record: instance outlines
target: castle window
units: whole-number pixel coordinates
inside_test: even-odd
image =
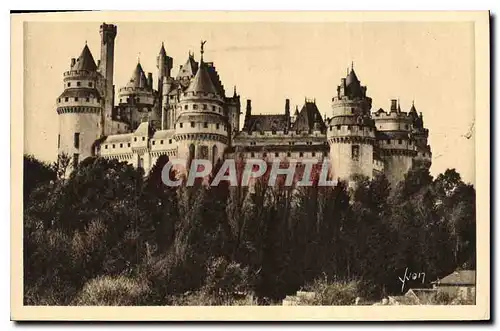
[[[188,105],[185,105],[184,108],[186,111],[188,109]]]
[[[57,101],[60,102],[61,100],[59,97]]]
[[[195,126],[195,122],[191,122],[190,124],[193,129]]]
[[[74,133],[74,146],[77,150],[79,147],[80,133]]]
[[[398,144],[402,144],[402,140],[400,138],[398,141]]]
[[[263,154],[263,157],[267,157],[267,153],[265,151]]]
[[[81,82],[78,81],[76,84],[77,84],[77,87],[81,86]]]
[[[140,103],[140,98],[138,98],[140,97],[136,98],[136,102],[139,103]]]
[[[219,130],[220,126],[221,125],[217,123],[216,125],[216,129]]]
[[[277,151],[275,154],[275,157],[279,157],[279,153]]]
[[[252,158],[255,157],[255,153],[253,152],[251,152],[251,156]]]
[[[197,104],[193,104],[193,110],[197,110],[198,109],[198,105]]]
[[[289,152],[287,152],[287,157],[291,157],[291,153]]]
[[[104,149],[108,149],[108,145],[103,146],[106,148]]]
[[[391,142],[391,140],[389,138],[387,141],[387,144],[390,144]]]
[[[137,140],[137,137],[134,137],[134,142],[138,141]]]
[[[406,131],[407,130],[409,129],[409,125],[407,123],[405,126]]]
[[[69,100],[69,98],[67,97],[65,97],[65,102],[68,102]]]
[[[317,153],[313,152],[311,153],[312,157],[315,157],[317,155],[315,154]]]
[[[204,128],[208,128],[208,123],[206,122],[204,122]]]
[[[80,154],[77,153],[73,154],[73,168],[76,168],[78,164],[79,160],[79,155]]]
[[[172,144],[172,139],[169,139],[169,142],[167,143]]]
[[[272,132],[273,136],[274,135],[276,134],[276,130],[273,129]]]
[[[77,97],[75,97],[75,101],[79,101],[79,98]]]
[[[142,137],[142,141],[145,141],[145,137]]]
[[[112,148],[114,149],[115,148],[115,144],[112,144]]]
[[[153,139],[152,144],[153,145],[155,145],[155,141]]]
[[[183,128],[183,123],[179,123],[180,128]]]
[[[300,152],[299,155],[299,157],[303,157],[304,153],[302,152]]]
[[[212,111],[216,111],[216,107],[214,106],[212,106]]]
[[[128,143],[128,147],[130,147],[130,143]]]
[[[93,85],[92,81],[91,83],[90,81],[88,84],[89,87],[92,87]]]
[[[123,148],[123,143],[120,143],[120,148]]]
[[[353,145],[352,147],[352,151],[351,155],[352,159],[356,161],[359,160],[359,145]]]
[[[87,97],[86,100],[86,102],[89,102],[90,100],[91,99]]]
[[[349,124],[347,127],[347,130],[351,130],[351,126]]]
[[[338,130],[342,129],[341,128],[341,125],[337,125],[336,128]]]
[[[205,104],[203,104],[203,110],[206,110],[207,109],[207,105]]]
[[[333,127],[331,126],[330,125],[329,130],[332,131]]]

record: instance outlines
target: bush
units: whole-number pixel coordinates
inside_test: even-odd
[[[305,286],[307,290],[315,293],[314,297],[306,298],[300,298],[302,305],[354,305],[358,296],[359,298],[360,288],[360,282],[356,280],[348,281],[330,281],[325,278],[315,280],[311,285]]]
[[[99,277],[86,283],[74,302],[75,305],[98,306],[117,306],[138,305],[142,305],[150,292],[149,286],[143,282],[122,276],[115,277],[106,276],[102,277]]]

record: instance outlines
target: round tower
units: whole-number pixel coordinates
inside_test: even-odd
[[[71,59],[70,70],[64,73],[64,91],[57,99],[57,110],[59,121],[58,150],[58,154],[67,154],[73,161],[69,164],[74,168],[80,161],[93,154],[92,146],[97,139],[101,137],[102,121],[102,116],[104,101],[97,88],[101,83],[103,78],[97,71],[97,67],[93,57],[87,45],[85,45],[78,59]]]
[[[389,113],[379,109],[373,116],[378,133],[378,142],[384,163],[384,172],[392,187],[396,187],[397,183],[402,180],[407,172],[411,167],[413,162],[413,158],[417,155],[415,141],[411,134],[413,118],[410,114],[401,111],[398,100],[394,99],[391,102],[391,108]]]
[[[428,146],[428,139],[429,131],[424,127],[423,116],[421,112],[419,116],[417,111],[413,102],[410,110],[409,115],[412,121],[412,130],[411,134],[413,138],[417,153],[415,159],[430,168],[432,155],[431,149],[429,144]]]
[[[374,123],[370,116],[370,112],[372,100],[366,96],[366,87],[362,86],[352,67],[345,78],[341,78],[341,83],[337,88],[337,95],[332,98],[332,117],[328,124],[327,137],[330,148],[331,176],[334,180],[345,180],[350,181],[354,175],[362,175],[372,178],[373,174],[373,153],[375,141],[375,130]]]
[[[155,110],[155,97],[152,84],[152,77],[147,78],[140,63],[138,62],[127,85],[119,89],[119,112],[118,116],[122,119],[128,121],[133,132],[140,125],[142,121],[147,119],[149,121],[155,126],[160,126],[161,118]]]
[[[210,160],[213,165],[224,158],[224,152],[228,144],[229,132],[229,127],[227,115],[224,111],[224,106],[223,97],[219,95],[209,75],[206,64],[203,61],[203,44],[202,42],[201,58],[199,67],[194,77],[186,90],[182,92],[179,100],[177,112],[178,116],[175,123],[175,139],[178,143],[178,157],[187,161],[187,166],[193,158]]]

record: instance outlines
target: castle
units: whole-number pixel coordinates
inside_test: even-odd
[[[145,73],[139,62],[135,68],[129,81],[118,90],[118,100],[115,100],[114,69],[114,43],[117,33],[116,25],[102,23],[100,27],[101,43],[100,59],[96,63],[89,48],[85,45],[79,57],[71,60],[70,70],[64,73],[64,90],[57,100],[57,111],[59,119],[58,153],[64,153],[72,157],[74,167],[88,155],[121,160],[143,168],[147,174],[160,155],[185,159],[202,158],[214,162],[229,158],[262,158],[268,161],[294,159],[315,159],[320,163],[327,157],[330,161],[332,178],[349,179],[357,173],[371,178],[377,173],[384,173],[393,185],[402,179],[414,160],[420,160],[430,165],[432,153],[427,141],[429,132],[424,126],[422,113],[418,114],[414,104],[408,112],[402,112],[398,100],[391,100],[390,111],[379,110],[371,112],[372,101],[352,67],[341,81],[331,100],[332,109],[328,118],[322,118],[315,101],[306,99],[301,109],[291,110],[288,98],[281,114],[265,115],[253,114],[251,100],[246,101],[244,124],[240,129],[241,102],[235,88],[232,96],[228,96],[213,63],[203,59],[205,41],[201,43],[200,60],[196,61],[191,51],[186,61],[180,68],[176,76],[172,76],[173,62],[162,43],[157,60],[158,78],[154,83],[152,73]]]

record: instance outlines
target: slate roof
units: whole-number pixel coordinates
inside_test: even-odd
[[[81,87],[77,88],[70,88],[65,90],[59,97],[59,98],[70,97],[75,98],[73,97],[86,98],[100,98],[100,95],[97,89],[93,88],[86,88]]]
[[[190,53],[189,56],[185,64],[181,66],[178,73],[177,78],[182,77],[188,76],[191,77],[195,75],[198,69],[198,64],[194,59],[194,58]]]
[[[107,136],[103,143],[108,143],[125,142],[129,142],[131,138],[134,135],[131,133],[125,133],[127,134],[123,134],[111,135]]]
[[[303,131],[313,130],[315,126],[315,123],[318,123],[320,127],[320,130],[325,130],[326,126],[317,107],[315,103],[311,102],[306,102],[303,106],[296,119],[294,124],[293,129]]]
[[[348,86],[352,84],[352,83],[359,84],[360,82],[354,70],[355,69],[351,69],[351,70],[347,77],[346,78],[346,86]]]
[[[137,63],[137,64],[128,83],[127,82],[126,87],[139,88],[144,88],[148,87],[147,84],[147,79],[142,67],[140,63]]]
[[[171,138],[174,136],[175,132],[175,130],[159,130],[153,133],[153,139],[160,139]]]
[[[202,62],[200,67],[195,76],[191,81],[188,88],[187,88],[186,92],[204,92],[209,93],[218,94],[216,89],[208,72],[206,64]]]
[[[71,70],[77,70],[96,71],[97,67],[93,57],[90,50],[87,45],[85,45],[80,55],[73,66],[72,66]]]
[[[289,122],[286,115],[276,115],[250,115],[250,117],[245,119],[245,130],[258,131],[256,132],[263,131],[284,131],[287,127]]]
[[[150,125],[150,123],[145,121],[145,122],[140,123],[140,124],[133,134],[135,136],[151,136],[154,132],[153,128]]]
[[[461,271],[456,271],[441,279],[432,283],[439,286],[454,285],[456,286],[461,285],[476,285],[476,274],[475,270],[459,270]]]

